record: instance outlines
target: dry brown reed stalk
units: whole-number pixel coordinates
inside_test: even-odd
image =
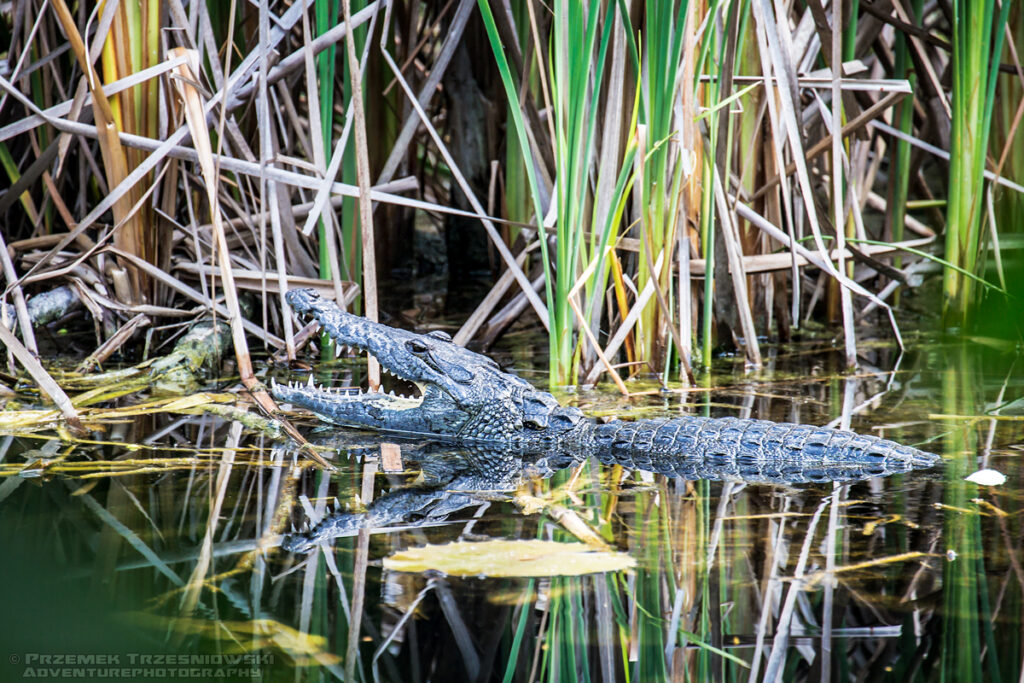
[[[832,163],[831,167],[832,185],[832,199],[837,247],[839,251],[838,270],[848,276],[853,274],[845,267],[845,248],[847,233],[847,219],[844,202],[843,182],[844,158],[842,142],[838,133],[832,136]],[[842,40],[843,12],[841,2],[832,2],[831,39],[831,53],[829,61],[832,71],[831,105],[831,130],[840,132],[843,115],[841,80],[843,75],[842,56]],[[846,362],[847,368],[855,368],[857,364],[857,352],[851,296],[849,288],[841,287],[840,292]]]
[[[248,384],[253,382],[254,376],[242,322],[242,316],[235,287],[232,268],[218,200],[219,186],[201,99],[195,85],[198,81],[196,74],[199,70],[198,53],[187,51],[183,48],[173,48],[168,55],[169,60],[182,55],[187,57],[187,63],[176,67],[173,83],[183,104],[184,115],[190,130],[204,178],[209,202],[214,236],[214,252],[219,265],[235,350],[242,381]]]
[[[93,114],[96,121],[96,129],[108,185],[113,187],[121,184],[129,174],[129,165],[126,152],[118,136],[119,131],[115,114],[107,97],[103,94],[98,75],[93,68],[89,53],[75,23],[70,11],[63,0],[55,0],[53,7],[86,79],[93,97]],[[114,219],[122,228],[115,234],[115,243],[118,247],[131,253],[146,253],[141,241],[145,230],[141,218],[131,207],[140,197],[133,184],[130,192],[113,203]],[[147,284],[135,268],[130,268],[131,290],[127,293],[131,302],[140,301]]]
[[[345,42],[348,57],[349,73],[352,90],[351,105],[354,115],[354,127],[355,131],[357,174],[359,190],[359,206],[363,267],[364,314],[375,323],[378,319],[377,282],[374,230],[370,194],[370,175],[362,85],[362,69],[356,57],[354,40],[348,38]],[[380,366],[375,357],[368,356],[368,381],[372,391],[380,386]],[[350,25],[352,20],[351,4],[350,0],[342,0],[343,14],[345,22]]]

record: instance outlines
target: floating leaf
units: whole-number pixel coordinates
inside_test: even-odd
[[[979,485],[990,486],[997,486],[1006,483],[1006,476],[997,470],[989,469],[978,470],[964,479]]]
[[[456,576],[522,577],[573,576],[633,568],[637,562],[626,553],[595,549],[583,543],[562,543],[538,540],[493,540],[482,542],[457,542],[441,545],[429,545],[400,552],[384,560],[384,568],[396,571],[416,573],[433,570]]]

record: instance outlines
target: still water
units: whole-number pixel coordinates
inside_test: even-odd
[[[499,482],[451,483],[466,455],[400,444],[401,471],[383,472],[380,441],[317,430],[313,420],[296,418],[339,471],[325,474],[289,445],[222,415],[155,414],[114,419],[87,440],[61,440],[48,432],[0,435],[0,678],[191,679],[450,681],[776,680],[1017,681],[1024,670],[1021,457],[1024,444],[1024,376],[1019,358],[983,344],[918,339],[902,357],[886,344],[868,350],[855,374],[840,372],[838,352],[827,342],[809,342],[774,348],[763,372],[745,374],[739,361],[722,360],[698,390],[659,391],[654,384],[629,383],[636,396],[623,398],[611,389],[558,396],[592,414],[642,419],[691,413],[842,425],[939,453],[944,461],[934,469],[843,484],[769,484],[734,481],[686,481],[590,463],[570,471],[511,473]],[[494,540],[580,542],[633,565],[627,569],[582,574],[557,566],[541,576],[522,577],[531,551],[514,542],[492,569],[443,572],[393,569],[401,552],[429,545],[428,559],[456,540],[496,553]],[[344,515],[343,534],[303,549],[289,533],[333,512]],[[359,382],[365,365],[344,359],[319,367],[319,382]],[[546,374],[531,367],[532,348],[524,346],[501,355],[539,385]],[[1000,486],[976,485],[963,478],[985,467],[1007,476]]]

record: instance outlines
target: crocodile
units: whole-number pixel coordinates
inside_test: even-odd
[[[469,447],[497,448],[514,458],[545,452],[561,462],[581,461],[593,456],[603,463],[674,476],[774,483],[853,480],[895,474],[936,465],[939,456],[889,440],[826,427],[730,417],[684,416],[658,419],[598,421],[572,406],[562,406],[552,394],[538,389],[524,379],[502,370],[494,360],[458,345],[442,330],[421,334],[388,326],[346,312],[311,289],[290,290],[285,297],[297,315],[314,318],[340,347],[366,352],[377,359],[383,370],[416,387],[411,396],[354,388],[317,386],[311,374],[307,382],[271,383],[271,392],[281,402],[309,410],[325,423],[387,434],[422,438]]]

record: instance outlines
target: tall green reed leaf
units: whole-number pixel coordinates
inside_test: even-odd
[[[555,307],[550,304],[553,300],[552,273],[548,253],[547,239],[543,239],[544,231],[543,220],[544,214],[541,207],[537,173],[532,161],[533,157],[522,114],[520,107],[512,106],[509,111],[523,158],[527,160],[526,169],[533,202],[534,217],[541,237],[540,241],[545,279],[545,291],[548,307],[549,348],[556,349],[558,342]],[[495,21],[487,0],[477,0],[481,15],[504,88],[509,102],[519,102],[519,96],[515,88],[512,73],[500,39]],[[549,383],[559,384],[556,364],[552,363],[549,367]]]
[[[615,5],[610,2],[602,13],[600,1],[592,0],[586,5],[575,0],[559,0],[555,6],[550,70],[555,130],[557,229],[555,301],[551,302],[558,328],[557,345],[552,349],[551,360],[556,369],[556,381],[560,384],[577,383],[579,369],[573,367],[572,311],[569,302],[579,265],[586,267],[593,260],[602,259],[602,275],[607,272],[603,251],[594,251],[596,239],[592,237],[589,251],[583,252],[585,231],[594,227],[587,209],[591,199],[590,178],[596,155],[595,132],[599,115],[604,68],[610,42]],[[606,244],[611,225],[607,224],[599,242]],[[587,289],[588,296],[598,281],[591,280]],[[584,320],[580,324],[589,325],[590,321]]]
[[[682,59],[686,30],[695,30],[686,23],[688,1],[677,3],[668,0],[654,0],[645,6],[642,101],[640,123],[646,126],[646,140],[661,141],[676,135],[675,112],[684,65]],[[669,144],[654,149],[644,165],[642,182],[638,188],[641,211],[641,238],[647,241],[651,248],[649,256],[641,249],[638,271],[638,281],[642,286],[652,277],[657,277],[656,285],[671,297],[671,268],[666,266],[655,274],[652,259],[657,260],[660,253],[673,250],[677,230],[679,174],[683,172],[679,145]],[[640,341],[641,356],[652,360],[657,368],[663,361],[667,349],[661,327],[674,321],[664,319],[657,302],[652,300],[646,306],[641,316]]]
[[[946,238],[945,242],[946,260],[971,272],[977,272],[982,244],[980,238],[984,200],[984,175],[990,130],[995,100],[995,89],[1005,28],[1012,3],[1004,2],[997,17],[994,0],[975,2],[953,0],[952,131]],[[976,290],[971,280],[965,279],[957,270],[950,268],[943,273],[944,315],[947,325],[968,325],[971,320],[972,309],[976,302]]]
[[[324,151],[329,150],[333,147],[333,129],[334,87],[336,72],[336,46],[332,44],[317,56],[317,73],[319,84],[320,119],[322,126]],[[338,0],[317,0],[315,4],[316,34],[321,35],[332,28],[336,24],[338,13]],[[331,228],[321,219],[318,225],[318,235],[320,278],[330,280],[332,272],[340,265],[331,262],[328,246],[328,237],[326,231]]]

